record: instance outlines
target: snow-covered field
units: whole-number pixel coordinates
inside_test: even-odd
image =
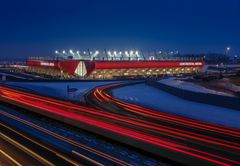
[[[240,128],[240,110],[234,110],[215,106],[206,104],[189,101],[180,98],[167,93],[158,89],[148,86],[144,84],[136,84],[138,85],[133,85],[119,88],[112,91],[114,96],[119,99],[128,102],[146,107],[155,109],[161,111],[170,113],[203,121],[222,125],[236,128]]]
[[[233,96],[233,95],[226,93],[217,91],[210,89],[208,89],[202,86],[189,82],[185,82],[184,80],[180,80],[176,78],[173,77],[173,78],[164,79],[159,81],[158,82],[171,86],[182,89],[191,91],[196,92],[207,93],[220,95],[229,96]]]
[[[90,90],[97,86],[103,85],[111,83],[110,81],[94,82],[88,81],[90,82],[80,81],[78,82],[47,82],[49,83],[43,82],[8,82],[7,84],[12,86],[19,87],[35,92],[41,94],[49,96],[56,97],[64,99],[75,100],[75,101],[80,100],[85,93]],[[69,88],[77,88],[77,91],[73,92],[67,92],[67,86],[69,86]]]

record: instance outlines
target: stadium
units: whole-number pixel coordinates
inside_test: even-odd
[[[71,78],[105,79],[124,78],[153,77],[157,77],[162,75],[185,74],[189,74],[199,72],[205,64],[204,60],[200,58],[184,58],[182,57],[160,58],[155,55],[145,57],[138,52],[140,51],[131,51],[119,52],[115,51],[111,52],[110,51],[106,52],[106,55],[99,55],[99,51],[89,52],[88,56],[80,55],[78,50],[75,54],[71,49],[68,54],[64,50],[61,54],[56,51],[59,55],[53,58],[32,57],[27,60],[27,71],[32,73],[36,73],[52,77]]]

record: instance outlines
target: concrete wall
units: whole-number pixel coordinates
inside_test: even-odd
[[[146,81],[146,84],[159,89],[176,96],[181,98],[184,99],[196,102],[198,102],[213,105],[228,108],[238,110],[240,111],[240,98],[236,97],[223,96],[219,95],[203,93],[198,92],[194,92],[187,90],[185,90],[174,87],[161,83],[154,81]]]

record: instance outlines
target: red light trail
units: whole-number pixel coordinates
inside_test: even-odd
[[[115,104],[122,108],[123,112],[126,111],[138,116],[140,117],[129,116],[122,113],[114,113],[71,103],[50,98],[1,86],[0,89],[0,100],[19,106],[33,110],[33,109],[37,109],[43,112],[40,113],[49,113],[95,127],[100,130],[106,131],[116,135],[138,141],[149,147],[143,150],[149,151],[153,145],[157,149],[152,149],[151,153],[159,152],[158,150],[164,149],[173,154],[173,156],[167,156],[171,159],[175,159],[174,155],[178,154],[190,160],[202,161],[208,163],[223,165],[239,165],[240,144],[239,142],[240,134],[239,130],[211,124],[170,114],[155,111],[131,104],[120,101],[110,96],[106,91],[111,88],[119,86],[117,83],[112,85],[96,88],[91,94],[100,105],[103,102],[110,102]],[[61,119],[64,123],[67,120]],[[177,162],[181,162],[179,158]]]

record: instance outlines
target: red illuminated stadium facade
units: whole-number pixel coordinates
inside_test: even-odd
[[[201,70],[205,63],[203,60],[193,60],[195,59],[189,60],[156,60],[122,61],[111,61],[107,60],[103,61],[91,60],[34,60],[30,59],[32,60],[27,60],[28,71],[31,72],[47,75],[55,77],[61,77],[66,78],[79,77],[93,79],[109,79],[125,77],[144,77],[157,76],[169,74],[174,74],[195,73]]]

